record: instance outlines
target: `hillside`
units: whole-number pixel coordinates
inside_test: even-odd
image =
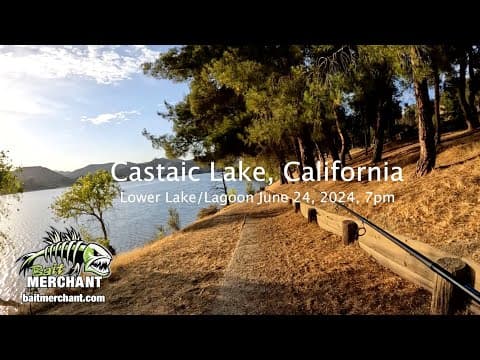
[[[217,213],[197,221],[178,232],[132,251],[116,256],[112,264],[112,275],[97,293],[106,295],[108,302],[101,304],[87,304],[39,305],[33,311],[40,313],[65,314],[429,314],[430,294],[381,266],[357,246],[342,246],[339,237],[320,228],[315,224],[309,224],[287,204],[268,204],[242,203],[228,206]],[[480,260],[480,239],[478,233],[480,174],[480,132],[469,133],[457,132],[443,136],[435,170],[427,176],[419,178],[414,177],[417,143],[390,143],[385,150],[385,159],[392,164],[402,164],[405,182],[321,182],[283,185],[275,184],[269,189],[282,193],[326,191],[354,191],[361,203],[348,205],[386,229],[429,244],[454,254]],[[365,191],[395,194],[395,202],[375,206],[364,203]],[[368,158],[360,150],[352,152],[352,166],[370,163]],[[324,208],[331,212],[342,211],[326,203]]]
[[[72,171],[56,171],[60,174],[68,178],[75,180],[80,177],[86,175],[87,173],[91,173],[99,170],[103,170],[110,171],[112,166],[115,163],[111,162],[110,163],[100,164],[91,164],[76,170]],[[119,166],[118,169],[119,169],[123,166]]]
[[[101,164],[91,164],[73,171],[54,171],[44,167],[39,166],[31,167],[24,167],[23,175],[20,172],[20,178],[24,184],[24,191],[30,191],[55,188],[69,186],[78,178],[87,174],[100,170],[105,170],[110,172],[114,162]],[[178,159],[171,159],[161,158],[143,163],[137,163],[127,162],[127,165],[118,165],[116,168],[116,175],[119,177],[127,177],[132,172],[131,167],[140,167],[142,178],[146,167],[155,167],[160,164],[166,167],[175,167],[180,169],[182,165],[182,160]],[[192,167],[196,165],[193,160],[185,160],[185,167],[187,171]],[[202,168],[198,171],[193,172],[195,173],[209,172],[209,169]]]
[[[182,160],[178,159],[171,159],[161,158],[159,159],[154,159],[151,161],[143,163],[139,163],[127,162],[127,165],[123,165],[121,164],[116,167],[116,172],[117,176],[121,177],[125,177],[129,175],[131,171],[130,168],[134,166],[141,168],[141,173],[144,174],[145,167],[155,167],[161,163],[164,167],[174,167],[181,168],[182,164]],[[92,172],[100,170],[105,170],[110,172],[114,162],[99,164],[91,164],[76,170],[72,171],[58,171],[58,173],[62,175],[75,180],[80,177]],[[196,165],[193,160],[185,160],[185,166],[187,170],[192,167]],[[201,170],[197,172],[203,172],[209,170]]]
[[[320,229],[315,224],[306,224],[305,219],[294,213],[288,204],[263,204],[241,203],[231,205],[212,215],[197,221],[178,232],[134,250],[117,255],[112,262],[112,274],[97,292],[106,296],[106,303],[36,304],[32,307],[34,313],[63,314],[290,314],[428,314],[430,297],[428,293],[385,269],[356,247],[344,247],[338,237]],[[30,313],[26,306],[20,311]]]
[[[151,167],[156,168],[160,164],[165,167],[175,167],[179,170],[182,166],[182,161],[185,161],[185,167],[187,171],[193,166],[197,166],[193,160],[168,159],[164,158],[154,159],[151,161],[143,163],[127,163],[127,166],[118,166],[117,168],[116,175],[120,177],[127,177],[131,172],[131,167],[135,166],[140,168],[142,176],[144,176],[144,171],[146,167]],[[209,172],[209,169],[201,169],[198,171],[193,172],[195,173]]]
[[[47,168],[39,166],[35,166],[33,167],[23,167],[17,174],[24,186],[24,191],[40,190],[45,189],[49,189],[69,186],[75,181],[62,175]]]
[[[404,182],[356,182],[329,181],[283,185],[276,184],[271,188],[276,191],[293,195],[296,190],[302,194],[308,191],[317,206],[321,206],[331,212],[340,211],[343,216],[347,214],[327,203],[320,203],[320,191],[331,192],[354,192],[359,204],[346,203],[349,207],[383,227],[393,232],[404,235],[412,239],[422,241],[458,256],[467,256],[480,263],[480,235],[477,220],[480,216],[480,131],[472,133],[460,132],[445,134],[442,138],[442,144],[438,151],[436,167],[429,175],[419,178],[415,177],[415,162],[418,156],[418,144],[392,144],[385,149],[384,159],[389,162],[389,166],[403,166]],[[366,203],[367,191],[379,194],[394,194],[395,202],[378,204]],[[369,164],[371,159],[365,157],[361,150],[353,154],[353,160],[350,165],[354,167]]]

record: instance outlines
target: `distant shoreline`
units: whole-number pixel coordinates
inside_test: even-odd
[[[27,193],[34,192],[50,190],[59,189],[66,189],[70,187],[73,183],[72,184],[64,186],[58,186],[48,187],[36,189],[32,189],[24,190],[20,195],[23,193]],[[115,182],[119,184],[126,183],[133,183],[129,180],[125,180],[127,181]],[[198,174],[206,174],[210,172],[208,171],[200,171],[202,172],[198,172]],[[165,175],[162,179],[166,177]],[[9,195],[5,195],[3,196],[7,196]],[[135,182],[137,181],[132,181]]]
[[[89,173],[92,173],[100,170],[111,171],[114,162],[101,164],[91,164],[76,170],[67,172],[63,171],[54,171],[48,168],[41,166],[22,167],[15,171],[24,187],[24,192],[44,190],[67,187],[71,186],[77,179]],[[142,163],[135,163],[127,162],[126,166],[116,168],[116,174],[121,177],[125,177],[132,173],[132,167],[138,167],[141,171],[140,176],[142,179],[145,175],[145,169],[149,167],[155,167],[159,165],[166,167],[173,167],[180,169],[183,165],[187,169],[197,166],[193,160],[168,159],[161,158],[151,160],[153,161]],[[200,169],[195,169],[194,173],[201,174],[209,171],[209,169],[200,167]]]

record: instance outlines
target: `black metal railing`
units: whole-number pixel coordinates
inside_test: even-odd
[[[336,201],[335,204],[341,207],[360,220],[368,225],[401,248],[414,257],[429,268],[434,272],[461,290],[472,298],[476,302],[480,305],[480,292],[475,289],[470,285],[461,283],[454,278],[451,273],[446,270],[438,264],[392,235],[367,219],[346,206],[342,203]]]

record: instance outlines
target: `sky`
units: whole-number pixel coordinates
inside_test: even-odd
[[[145,162],[164,155],[163,150],[152,149],[150,142],[140,134],[144,127],[155,135],[171,131],[171,123],[157,115],[157,111],[164,111],[164,102],[177,103],[188,93],[188,84],[154,79],[143,74],[140,67],[142,63],[152,60],[173,46],[0,46],[0,150],[8,150],[14,166],[44,166],[54,170],[70,171],[90,164],[117,161]]]
[[[171,131],[171,123],[157,115],[157,111],[164,111],[164,102],[177,103],[188,93],[188,84],[154,79],[143,74],[140,67],[142,63],[153,60],[173,46],[146,46],[140,45],[118,46],[11,46],[0,45],[0,150],[8,150],[14,166],[44,166],[54,170],[70,171],[94,163],[119,162],[145,162],[164,155],[163,150],[153,149],[149,141],[140,134],[144,128],[155,134],[162,134]],[[414,102],[411,89],[402,93],[402,102]]]

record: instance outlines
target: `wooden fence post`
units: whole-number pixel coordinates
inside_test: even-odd
[[[294,202],[295,213],[299,212],[300,210],[300,202]]]
[[[343,233],[343,237],[342,237],[344,245],[348,245],[354,242],[358,237],[358,226],[356,222],[352,220],[344,220],[343,222],[342,220]]]
[[[434,275],[434,285],[431,304],[431,314],[438,315],[449,315],[460,309],[464,304],[465,297],[462,291],[446,280],[437,274]],[[460,258],[446,258],[438,259],[437,263],[452,274],[453,277],[460,282],[467,282],[469,279],[469,268]]]
[[[315,208],[309,208],[308,210],[308,214],[307,219],[308,223],[310,223],[315,222],[316,224],[317,213]]]

